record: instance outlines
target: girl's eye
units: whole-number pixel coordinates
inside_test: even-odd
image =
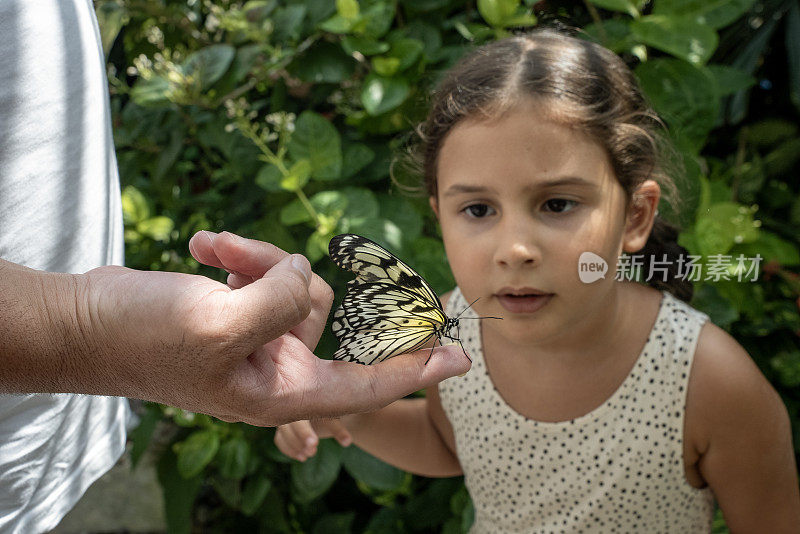
[[[473,218],[482,218],[487,216],[491,214],[494,210],[489,206],[485,204],[480,203],[476,203],[468,206],[462,210],[467,213],[467,215]]]
[[[546,211],[550,211],[558,213],[569,211],[574,208],[577,202],[572,200],[558,198],[554,198],[549,200],[545,202]]]

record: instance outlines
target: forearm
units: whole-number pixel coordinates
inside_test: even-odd
[[[0,392],[62,392],[75,390],[76,364],[81,360],[75,356],[80,352],[81,336],[77,312],[80,300],[80,290],[79,277],[75,275],[37,271],[0,259],[0,355]]]
[[[443,477],[456,476],[462,473],[458,460],[441,438],[428,414],[425,399],[402,399],[374,412],[344,416],[341,420],[352,436],[354,443],[364,450],[386,462],[399,468],[416,474],[432,477]]]

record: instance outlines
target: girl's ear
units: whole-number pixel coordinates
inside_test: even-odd
[[[438,220],[439,220],[439,216],[438,203],[437,198],[434,196],[430,196],[429,199],[429,203],[433,212]]]
[[[645,180],[633,194],[626,218],[626,226],[623,238],[623,251],[632,253],[641,250],[645,245],[652,229],[660,198],[660,186],[653,180]]]

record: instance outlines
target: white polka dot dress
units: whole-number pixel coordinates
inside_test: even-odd
[[[564,422],[540,422],[529,419],[509,407],[492,384],[483,358],[479,321],[461,321],[461,341],[474,363],[466,376],[450,378],[439,385],[441,402],[454,431],[457,451],[475,508],[475,521],[470,533],[710,533],[714,504],[710,489],[695,489],[685,480],[683,457],[683,422],[688,377],[700,329],[708,317],[664,291],[657,318],[643,350],[628,376],[610,398],[588,414]],[[448,301],[447,314],[452,317],[468,306],[457,287]],[[476,316],[470,309],[464,316]]]

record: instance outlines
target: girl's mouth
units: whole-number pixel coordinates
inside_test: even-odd
[[[529,314],[536,312],[548,303],[555,294],[523,294],[501,293],[496,295],[498,300],[503,308],[512,313]]]

